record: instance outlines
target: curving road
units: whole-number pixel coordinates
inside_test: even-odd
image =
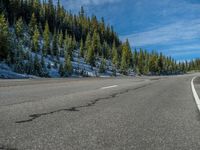
[[[188,75],[168,77],[153,77],[106,79],[50,79],[28,80],[0,80],[0,150],[22,150],[26,149],[41,150],[81,150],[85,149],[90,150],[114,150],[128,149],[145,150],[170,150],[174,149],[187,150],[196,150],[200,149],[200,115],[193,97],[190,85],[191,79],[199,74]],[[200,86],[198,89],[199,79],[194,82],[199,94],[200,92]]]

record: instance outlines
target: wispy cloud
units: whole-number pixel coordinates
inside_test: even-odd
[[[174,52],[178,53],[187,52],[185,51],[190,52],[194,51],[192,52],[196,51],[195,52],[197,51],[200,52],[200,44],[191,44],[187,45],[180,45],[172,46],[172,47],[168,49],[164,49],[163,51],[165,52],[165,51],[169,53],[174,53]]]
[[[170,24],[159,28],[144,32],[137,33],[129,35],[122,36],[122,39],[124,39],[128,38],[130,41],[131,45],[136,46],[146,46],[150,45],[161,44],[172,43],[176,41],[187,40],[195,39],[200,37],[200,19],[198,19],[194,20],[182,21],[181,22]]]

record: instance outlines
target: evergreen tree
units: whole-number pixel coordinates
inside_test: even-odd
[[[64,46],[66,50],[66,54],[68,54],[72,59],[72,54],[74,47],[72,39],[72,37],[70,37],[67,35],[66,34],[65,41],[65,46]]]
[[[37,55],[37,53],[34,58],[34,75],[41,76],[42,74],[42,69],[41,65],[39,61],[39,59]]]
[[[32,39],[33,43],[32,50],[35,52],[39,52],[39,39],[40,35],[37,25],[35,25],[35,28],[34,33]]]
[[[7,57],[9,53],[9,40],[8,27],[8,23],[7,23],[5,18],[4,15],[0,14],[0,60],[3,59],[7,58]]]
[[[14,65],[14,70],[15,72],[23,74],[24,72],[24,64],[20,58],[18,59],[17,60]]]
[[[75,36],[73,36],[72,40],[73,50],[77,48],[77,42]]]
[[[127,55],[126,53],[127,57],[127,63],[128,67],[131,67],[132,59],[132,53],[128,39],[127,38],[125,45],[125,46],[127,50]]]
[[[35,30],[35,26],[37,25],[37,21],[34,13],[33,12],[30,23],[29,24],[30,34],[33,35]]]
[[[136,49],[135,48],[133,55],[133,67],[135,71],[137,70],[138,66],[138,53]]]
[[[90,32],[89,34],[88,32],[85,44],[85,48],[88,52],[88,50],[91,46],[92,44]]]
[[[71,57],[68,55],[66,55],[65,60],[65,64],[64,68],[65,76],[71,76],[73,72],[72,64],[71,61]]]
[[[141,48],[138,58],[138,70],[140,74],[143,74],[144,72],[144,68],[145,64],[144,59],[144,53],[142,49]]]
[[[101,46],[100,39],[98,32],[95,30],[93,34],[92,41],[92,46],[94,50],[94,53],[97,55],[101,55],[101,51],[99,50],[101,50]]]
[[[50,35],[49,26],[47,22],[46,22],[44,31],[43,36],[44,40],[43,55],[46,56],[47,54],[51,55],[50,42]]]
[[[106,41],[105,42],[104,40],[102,49],[103,57],[107,59],[111,59],[112,58],[111,55],[111,51],[110,47]]]
[[[95,61],[94,50],[91,45],[90,47],[89,45],[87,55],[87,64],[88,62],[91,66],[95,66]]]
[[[116,66],[114,67],[118,67],[119,64],[118,59],[118,53],[115,42],[113,43],[112,52],[112,63]]]
[[[154,55],[150,57],[149,67],[149,71],[153,74],[155,74],[157,71],[157,62],[156,55]]]
[[[123,74],[127,74],[127,73],[130,63],[129,48],[127,44],[125,43],[122,47],[122,53],[121,64],[121,68],[120,66],[121,71]]]
[[[82,39],[81,38],[80,51],[80,56],[83,57],[84,57],[84,44]]]
[[[48,73],[47,69],[44,58],[42,55],[41,62],[41,64],[40,62],[42,70],[41,75],[43,77],[48,77],[49,76]]]
[[[58,39],[58,44],[61,49],[63,46],[63,35],[62,30],[59,34]]]
[[[159,62],[157,62],[158,68],[158,72],[160,75],[163,71],[163,67],[164,65],[163,61],[163,57],[162,53],[161,53],[157,61]]]
[[[58,56],[59,51],[58,48],[58,37],[56,33],[54,33],[53,42],[52,51],[54,56]]]
[[[83,6],[81,6],[81,9],[79,14],[82,20],[84,18],[85,14],[85,12]]]
[[[106,69],[106,60],[104,59],[102,59],[101,62],[99,69],[99,73],[105,73]]]
[[[120,66],[121,71],[123,74],[127,74],[128,65],[127,62],[127,53],[126,49],[123,49],[121,63],[121,68]]]
[[[61,63],[59,67],[59,73],[60,77],[64,77],[64,73],[65,75],[63,64]]]
[[[23,31],[24,27],[22,26],[24,26],[22,18],[20,17],[16,23],[15,28],[16,33],[17,37],[21,38],[23,35]]]
[[[31,54],[29,53],[28,52],[29,58],[28,56],[28,61],[26,66],[26,70],[27,74],[31,74],[34,75],[35,74],[34,67],[34,62]]]

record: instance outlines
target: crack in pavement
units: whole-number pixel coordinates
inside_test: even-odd
[[[3,145],[0,144],[0,150],[19,150],[17,148],[13,148],[9,146]]]
[[[18,121],[14,122],[18,124],[24,123],[31,122],[35,120],[36,119],[40,118],[40,117],[52,114],[57,113],[64,111],[76,112],[81,111],[78,109],[90,107],[94,106],[97,102],[98,102],[102,100],[105,100],[117,97],[117,96],[130,92],[128,91],[132,91],[140,89],[148,86],[152,84],[153,83],[149,83],[149,84],[144,85],[136,88],[130,89],[125,90],[118,93],[115,93],[106,97],[100,98],[95,99],[84,105],[77,106],[64,109],[61,109],[45,113],[36,114],[30,115],[29,116],[30,119]]]

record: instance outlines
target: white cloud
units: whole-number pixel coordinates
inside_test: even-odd
[[[198,57],[200,55],[200,51],[195,50],[191,50],[189,51],[175,52],[167,54],[174,57],[181,56],[193,55],[194,57]]]
[[[200,44],[191,44],[187,45],[183,45],[173,46],[170,48],[163,51],[174,52],[180,53],[184,52],[188,51],[186,52],[191,51],[189,52],[194,51],[199,51],[200,53]]]
[[[124,39],[128,38],[132,46],[146,46],[150,45],[161,44],[172,43],[176,41],[196,39],[200,37],[200,19],[195,19],[197,20],[182,21],[168,25],[155,29],[149,31],[137,33],[129,35],[124,36],[120,37],[124,40]]]

